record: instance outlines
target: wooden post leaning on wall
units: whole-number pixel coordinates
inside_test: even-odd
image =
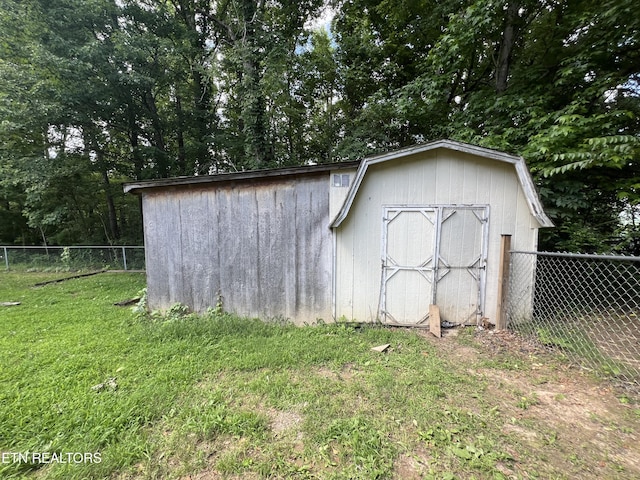
[[[441,321],[439,307],[432,303],[429,307],[430,329],[430,333],[439,338],[441,338]]]
[[[500,259],[498,277],[498,288],[496,316],[495,329],[500,330],[506,329],[506,309],[508,290],[510,266],[511,235],[507,234],[501,234]]]

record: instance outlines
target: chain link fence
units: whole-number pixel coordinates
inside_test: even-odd
[[[25,271],[71,271],[107,269],[112,270],[145,270],[145,258],[144,247],[140,246],[60,246],[36,247],[24,246],[20,247],[14,246],[0,246],[0,269],[3,265],[6,270]]]
[[[627,382],[640,384],[640,257],[603,256],[580,254],[560,254],[536,252],[511,252],[510,272],[506,310],[508,328],[535,339],[546,346],[562,352],[568,359],[584,368]]]

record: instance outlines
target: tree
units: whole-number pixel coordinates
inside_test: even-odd
[[[321,6],[321,0],[270,2],[243,0],[61,0],[54,2],[39,0],[3,0],[0,41],[3,47],[0,77],[0,97],[5,119],[0,132],[3,148],[3,167],[12,177],[2,183],[5,191],[16,188],[26,192],[21,205],[2,203],[13,212],[22,211],[30,226],[51,241],[113,241],[137,236],[124,225],[132,225],[129,200],[124,198],[119,183],[128,178],[134,180],[304,163],[308,157],[307,104],[301,100],[306,66],[297,53],[306,40],[303,24]],[[11,91],[18,85],[23,89],[18,96]],[[85,191],[94,193],[85,202]]]
[[[118,224],[115,191],[110,183],[115,163],[104,145],[117,143],[117,137],[105,131],[117,111],[113,99],[118,86],[108,83],[114,73],[108,67],[113,55],[111,36],[118,27],[115,3],[105,1],[83,2],[83,8],[75,12],[75,2],[33,2],[8,2],[2,18],[4,36],[0,81],[4,111],[1,135],[3,142],[2,163],[12,174],[5,181],[26,193],[21,208],[30,227],[39,231],[43,241],[87,241],[100,242],[118,239],[122,233]],[[96,191],[105,197],[105,210],[95,207]],[[27,26],[17,37],[12,28],[14,24]],[[73,18],[76,23],[69,25],[68,18]]]
[[[330,31],[307,32],[304,24],[318,12],[323,0],[265,2],[261,0],[3,0],[0,15],[0,180],[1,237],[32,242],[41,237],[69,241],[141,239],[134,201],[122,195],[121,181],[346,160],[374,152],[440,138],[458,139],[523,155],[534,173],[544,200],[559,227],[541,237],[544,248],[599,250],[616,247],[635,252],[637,248],[640,87],[640,19],[631,0],[573,2],[540,0],[334,0],[337,13]]]
[[[299,92],[305,114],[302,128],[315,133],[306,137],[306,149],[301,159],[317,163],[329,163],[337,160],[335,151],[340,133],[345,128],[340,114],[339,97],[339,71],[335,48],[328,33],[324,28],[311,33],[308,49],[300,55],[300,76],[303,80]]]
[[[360,142],[359,152],[444,137],[457,139],[524,155],[537,178],[545,200],[560,228],[542,239],[546,248],[604,249],[628,240],[638,219],[626,219],[637,203],[639,137],[638,108],[640,97],[638,82],[640,18],[634,14],[635,4],[628,0],[612,0],[605,2],[553,2],[526,0],[476,0],[460,2],[420,2],[420,11],[412,10],[414,2],[391,3],[377,0],[356,0],[345,2],[337,27],[347,83],[344,90],[345,112],[358,125],[361,119],[373,124],[379,120],[378,131],[386,134],[377,141]],[[588,215],[599,226],[584,235],[584,215]],[[368,138],[355,129],[351,141]],[[417,52],[407,59],[406,50]]]

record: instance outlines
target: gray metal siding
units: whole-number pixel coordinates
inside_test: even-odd
[[[312,322],[319,318],[331,320],[331,233],[329,227],[329,190],[326,174],[301,178],[230,184],[184,189],[172,189],[144,194],[145,229],[149,306],[153,309],[166,309],[178,301],[200,312],[215,305],[220,295],[225,310],[242,315],[265,318],[282,317],[300,322]]]

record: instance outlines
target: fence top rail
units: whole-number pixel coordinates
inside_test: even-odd
[[[56,245],[38,246],[30,246],[8,245],[4,246],[0,245],[0,248],[13,249],[40,249],[38,250],[47,249],[62,249],[66,248],[71,249],[109,249],[136,248],[140,249],[145,247],[144,246],[126,245],[95,245],[73,246]]]
[[[640,262],[640,257],[636,256],[612,255],[586,254],[562,252],[548,252],[526,251],[511,250],[510,253],[515,254],[526,254],[539,256],[573,258],[578,258],[600,260],[629,261]]]

